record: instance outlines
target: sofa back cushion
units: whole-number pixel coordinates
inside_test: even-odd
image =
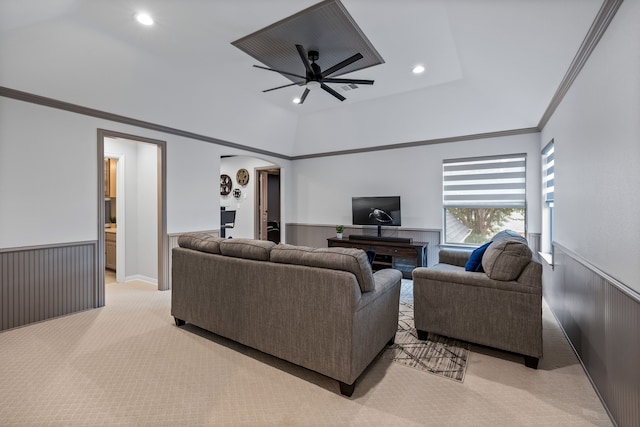
[[[332,248],[320,248],[316,249],[311,253],[306,255],[305,258],[309,263],[308,265],[315,267],[334,269],[353,273],[356,277],[362,292],[366,292],[373,291],[375,287],[372,268],[365,251],[360,249],[334,247]]]
[[[188,233],[185,233],[179,236],[178,241],[178,245],[181,247],[200,251],[215,254],[220,254],[220,242],[226,241],[225,239],[217,237],[201,232],[192,232]]]
[[[491,243],[486,250],[482,258],[482,266],[486,274],[491,278],[497,280],[509,281],[516,280],[524,269],[532,259],[532,252],[526,244],[516,240],[502,240],[500,241]]]
[[[351,272],[356,276],[361,292],[368,292],[374,290],[375,286],[372,269],[365,251],[353,248],[341,248],[337,247],[329,248],[313,248],[281,244],[274,247],[271,251],[271,261],[279,263],[293,264]]]
[[[527,245],[528,243],[526,239],[518,233],[512,230],[504,230],[497,233],[491,240],[493,242],[500,242],[505,240],[521,242]]]
[[[264,261],[269,261],[271,249],[275,246],[275,242],[250,239],[228,239],[220,242],[220,251],[222,255],[233,257],[241,258]]]
[[[273,247],[270,254],[270,261],[277,263],[303,265],[307,265],[304,260],[305,254],[313,252],[316,248],[284,244],[280,243]]]

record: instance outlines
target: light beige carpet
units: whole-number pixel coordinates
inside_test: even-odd
[[[104,307],[0,333],[0,426],[82,426],[105,425],[136,426],[455,426],[611,426],[610,421],[590,384],[546,306],[544,314],[544,335],[545,355],[538,370],[527,369],[518,356],[472,347],[464,384],[427,374],[379,358],[361,377],[351,399],[341,396],[336,382],[323,376],[236,344],[191,326],[177,328],[170,314],[170,292],[158,292],[154,286],[139,282],[108,284]]]

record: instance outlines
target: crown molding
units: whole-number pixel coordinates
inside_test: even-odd
[[[623,1],[624,0],[605,0],[600,9],[571,64],[540,120],[537,126],[539,129],[543,129],[561,102],[593,51],[612,20]]]
[[[1,86],[0,87],[0,96],[57,109],[147,129],[237,149],[287,160],[295,160],[372,152],[416,147],[426,145],[438,144],[515,135],[539,132],[537,127],[508,130],[459,136],[385,145],[355,149],[318,153],[295,156],[290,156],[239,144],[154,123],[140,120],[83,106]]]
[[[540,132],[539,127],[532,127],[528,128],[524,128],[466,135],[442,138],[394,144],[363,148],[337,151],[319,153],[295,156],[291,157],[291,160],[298,160],[323,157],[352,154],[356,154],[379,151],[399,149],[416,147],[428,145],[440,144],[482,139],[510,136]]]
[[[1,86],[0,87],[0,96],[71,112],[83,115],[102,119],[169,134],[206,142],[259,154],[290,160],[289,156],[269,151],[251,147],[175,128],[155,123],[145,121],[74,104]]]

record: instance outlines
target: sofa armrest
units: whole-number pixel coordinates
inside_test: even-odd
[[[373,275],[375,283],[375,287],[373,291],[365,292],[361,294],[361,297],[356,308],[357,311],[362,309],[374,301],[382,295],[394,290],[402,280],[402,274],[399,270],[391,269],[390,268],[377,271]]]
[[[471,250],[459,249],[440,249],[439,254],[439,263],[453,265],[457,266],[464,267],[466,263],[472,252]]]

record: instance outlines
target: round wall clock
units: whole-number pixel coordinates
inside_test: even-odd
[[[228,195],[231,191],[232,187],[232,182],[231,177],[225,174],[221,174],[220,177],[220,194],[224,196]]]
[[[247,169],[242,168],[237,171],[236,179],[239,184],[243,186],[247,185],[249,181],[249,173]]]

